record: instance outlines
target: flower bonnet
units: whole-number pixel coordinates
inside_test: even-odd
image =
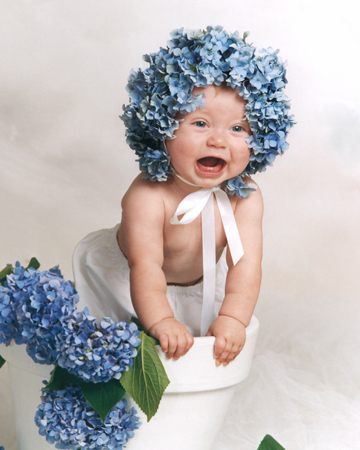
[[[130,97],[128,105],[123,107],[125,113],[121,116],[126,128],[127,143],[136,153],[143,176],[153,181],[165,181],[173,171],[165,145],[165,140],[174,138],[174,132],[179,126],[179,121],[174,117],[178,112],[185,114],[205,105],[204,94],[193,96],[192,91],[195,86],[205,88],[212,84],[219,85],[223,83],[238,90],[240,96],[246,100],[245,113],[253,135],[246,139],[251,150],[250,160],[244,171],[236,177],[226,181],[225,191],[229,194],[235,194],[239,197],[247,197],[253,187],[244,183],[241,177],[263,171],[271,164],[277,155],[281,155],[288,147],[286,137],[290,128],[293,124],[293,116],[289,115],[289,101],[283,91],[287,82],[285,66],[277,52],[271,48],[259,50],[246,42],[247,33],[240,39],[238,32],[228,34],[221,26],[209,27],[205,30],[187,30],[182,28],[171,32],[171,40],[167,42],[167,47],[143,57],[150,66],[144,70],[139,69],[130,73],[127,88]]]

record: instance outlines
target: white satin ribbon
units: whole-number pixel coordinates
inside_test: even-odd
[[[216,281],[216,253],[215,230],[214,201],[215,196],[219,209],[225,232],[227,238],[227,242],[234,265],[240,260],[244,253],[230,201],[226,193],[218,186],[211,188],[202,188],[197,191],[190,194],[182,200],[170,222],[174,225],[182,225],[191,223],[202,212],[202,236],[203,258],[203,302],[201,318],[201,335],[204,336],[214,319],[214,312]],[[186,180],[175,173],[176,176],[186,183],[191,185],[196,186]],[[181,219],[177,218],[182,215]]]

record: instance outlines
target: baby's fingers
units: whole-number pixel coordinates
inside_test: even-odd
[[[234,350],[232,349],[228,354],[226,358],[223,362],[224,365],[227,365],[232,361],[239,355],[240,351],[241,350]]]
[[[167,353],[169,349],[169,339],[168,335],[164,333],[160,335],[159,340],[161,348],[164,353]]]
[[[173,355],[173,357],[176,361],[178,359],[184,354],[186,345],[186,339],[185,335],[179,335],[177,338],[177,344],[176,349]],[[169,358],[169,355],[168,356]]]
[[[183,335],[179,335],[177,338],[177,347],[175,352],[172,357],[176,360],[180,358],[182,356],[186,354],[193,344],[194,340],[191,334],[189,333]]]
[[[169,337],[168,335],[168,340],[169,344],[168,345],[168,349],[166,352],[167,355],[166,355],[169,359],[173,358],[178,348],[178,339],[176,336],[172,335],[170,335]]]
[[[216,364],[218,365],[222,364],[227,365],[236,358],[239,354],[242,348],[240,345],[234,344],[230,341],[228,341],[224,338],[219,338],[215,340],[214,356],[216,359]],[[219,340],[221,342],[216,342]]]
[[[231,349],[231,345],[228,343],[224,337],[220,336],[215,339],[214,350],[214,357],[216,360],[216,365],[219,365],[226,361]]]

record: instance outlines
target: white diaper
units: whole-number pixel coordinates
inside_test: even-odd
[[[121,320],[128,320],[136,314],[133,308],[130,295],[129,270],[127,260],[119,248],[117,241],[118,224],[114,228],[101,230],[91,233],[78,243],[74,251],[73,264],[75,287],[79,294],[80,300],[77,306],[80,311],[88,307],[90,314],[100,320],[104,317],[109,317],[116,321]],[[176,319],[187,327],[193,336],[200,336],[200,322],[202,305],[203,281],[191,286],[181,286],[167,285],[167,297]],[[225,282],[227,271],[225,252],[217,264],[216,297],[214,311],[214,318],[216,317],[223,301],[225,290]]]

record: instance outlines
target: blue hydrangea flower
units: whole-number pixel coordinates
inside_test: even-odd
[[[0,286],[0,342],[9,345],[13,338],[17,344],[26,344],[27,352],[35,362],[43,364],[58,364],[76,376],[91,382],[106,382],[112,378],[119,379],[122,372],[132,366],[137,353],[136,348],[140,342],[138,329],[135,323],[115,322],[108,318],[104,318],[98,327],[93,317],[89,316],[87,308],[82,312],[77,311],[78,294],[70,281],[64,281],[58,268],[41,272],[31,268],[26,270],[17,261],[13,274],[8,275],[4,287]]]
[[[145,178],[149,178],[153,181],[162,181],[166,180],[166,173],[168,173],[170,166],[170,158],[162,151],[152,151],[148,147],[145,152],[140,156],[139,161],[140,163],[148,168],[148,171],[144,175]]]
[[[21,332],[21,326],[17,318],[17,310],[19,305],[21,305],[20,301],[14,298],[12,290],[6,287],[0,286],[0,343],[4,343],[7,345],[9,345],[13,338],[17,344],[21,344],[25,342]]]
[[[35,422],[39,429],[39,434],[46,437],[48,444],[56,444],[56,448],[74,450],[79,448],[93,450],[122,450],[129,439],[134,436],[134,432],[141,424],[134,408],[126,411],[127,401],[123,399],[110,411],[103,425],[100,417],[85,399],[78,384],[69,384],[63,391],[54,391],[44,390],[41,398],[41,402],[35,415]]]
[[[206,87],[212,84],[220,85],[224,83],[239,91],[239,95],[246,100],[245,113],[253,135],[248,139],[251,155],[248,165],[240,175],[226,182],[226,191],[241,197],[247,197],[254,188],[246,187],[242,179],[246,175],[251,175],[263,171],[272,164],[277,155],[282,155],[287,148],[286,137],[295,120],[289,113],[290,103],[283,91],[287,82],[285,66],[278,54],[271,48],[257,50],[245,41],[247,33],[241,39],[237,32],[230,34],[219,27],[209,27],[205,30],[188,30],[181,28],[172,32],[166,48],[162,48],[156,53],[144,55],[144,59],[150,66],[144,70],[132,71],[129,78],[127,88],[130,97],[128,105],[123,107],[124,113],[121,117],[126,127],[127,142],[137,155],[140,168],[145,177],[153,181],[165,181],[172,172],[169,158],[164,145],[165,140],[174,138],[174,131],[179,127],[179,121],[175,119],[176,113],[186,114],[204,106],[203,95],[193,96],[192,91],[195,86]]]
[[[86,308],[82,317],[78,314],[67,317],[62,322],[62,328],[60,340],[61,342],[58,364],[72,374],[86,381],[96,382],[106,382],[113,378],[119,379],[122,372],[133,366],[133,361],[137,353],[136,347],[140,344],[139,331],[135,323],[128,323],[124,321],[115,322],[109,318],[104,318],[98,327],[93,317],[89,316]]]
[[[242,180],[241,175],[238,175],[238,176],[231,179],[228,182],[225,189],[228,194],[231,195],[236,195],[239,197],[243,198],[247,198],[251,192],[252,192],[256,191],[257,187],[255,184],[251,183],[244,183]]]
[[[76,310],[75,305],[78,301],[78,296],[71,282],[64,281],[58,268],[40,272],[32,268],[26,270],[17,262],[14,269],[14,273],[8,275],[4,287],[0,287],[0,343],[10,344],[11,340],[15,339],[16,344],[27,344],[27,351],[34,361],[43,364],[54,364],[58,356],[57,337],[62,328],[61,319],[64,315],[68,315]]]

